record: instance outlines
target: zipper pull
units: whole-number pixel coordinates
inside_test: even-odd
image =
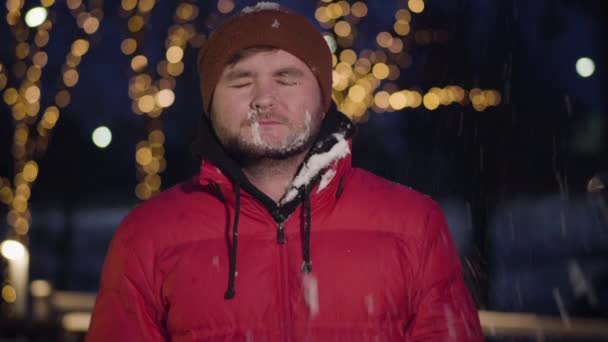
[[[284,226],[284,222],[280,222],[282,223],[279,223],[277,233],[277,242],[280,244],[285,244],[286,240],[285,237]]]

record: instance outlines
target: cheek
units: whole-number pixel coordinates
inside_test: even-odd
[[[233,128],[241,124],[242,121],[245,117],[248,111],[249,103],[244,95],[240,94],[235,94],[228,92],[220,92],[215,97],[211,105],[217,119],[222,121],[222,126]]]

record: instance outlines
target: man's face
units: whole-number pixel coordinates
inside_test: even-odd
[[[295,156],[309,149],[318,135],[324,115],[322,108],[321,91],[316,79],[305,63],[285,50],[256,51],[224,69],[214,92],[211,108],[210,119],[217,136],[224,147],[235,157],[242,160],[255,160],[267,158],[276,159],[283,159]]]

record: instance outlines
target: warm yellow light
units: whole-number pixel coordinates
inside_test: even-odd
[[[136,55],[131,61],[131,67],[134,71],[139,72],[140,72],[147,67],[148,63],[148,62],[147,58],[143,55]]]
[[[57,108],[58,107],[52,106],[48,108],[47,108],[42,118],[42,124],[46,129],[50,129],[54,127],[59,117],[59,112]]]
[[[147,175],[145,178],[145,183],[148,185],[151,190],[155,191],[160,189],[161,183],[161,179],[159,175],[157,174],[150,174],[152,175]]]
[[[148,147],[142,147],[137,150],[136,155],[136,159],[137,163],[144,166],[150,163],[152,159],[152,153],[150,148]]]
[[[24,93],[25,100],[31,103],[38,101],[40,98],[41,93],[40,92],[40,88],[34,85],[27,88]]]
[[[401,9],[396,12],[395,17],[396,20],[399,21],[409,22],[411,19],[411,13],[406,9]]]
[[[182,74],[184,69],[184,63],[181,61],[180,61],[176,63],[168,63],[167,66],[167,73],[172,76],[176,77]]]
[[[387,48],[391,46],[393,38],[391,34],[387,32],[380,32],[377,36],[376,40],[378,45],[382,47]]]
[[[75,10],[82,5],[82,0],[67,0],[66,3],[67,7],[72,10]]]
[[[142,112],[147,113],[148,113],[154,109],[155,104],[154,97],[151,95],[143,95],[138,101],[138,107]]]
[[[121,3],[122,8],[127,11],[134,9],[137,4],[137,0],[122,0]]]
[[[366,92],[364,88],[360,85],[354,85],[349,89],[348,93],[348,97],[354,102],[361,102],[365,98]]]
[[[1,202],[8,205],[9,204],[12,202],[13,198],[13,194],[11,188],[7,186],[0,188],[0,202]]]
[[[320,6],[322,7],[317,8],[315,12],[315,17],[320,23],[324,23],[329,21],[331,19],[329,16],[328,9],[324,6]]]
[[[159,130],[155,130],[151,132],[150,132],[148,136],[148,140],[149,140],[151,146],[160,146],[164,143],[165,139],[165,136],[163,132]]]
[[[423,1],[424,0],[408,0],[408,6],[411,11],[415,13],[421,13],[424,9],[425,5]]]
[[[373,74],[377,79],[382,80],[386,79],[389,75],[390,71],[388,66],[386,64],[382,63],[378,63],[373,66],[372,71]]]
[[[350,64],[354,64],[357,58],[357,56],[354,50],[350,49],[344,49],[340,54],[340,61]]]
[[[369,59],[361,58],[355,63],[354,71],[360,75],[364,75],[368,73],[371,69],[371,63]]]
[[[144,19],[140,16],[138,15],[134,15],[136,16],[131,17],[128,22],[128,28],[130,32],[136,32],[140,31],[143,27],[144,23]]]
[[[366,16],[368,12],[368,8],[366,4],[364,2],[358,1],[352,5],[351,10],[352,14],[356,17],[357,17],[361,18]]]
[[[393,28],[396,33],[401,36],[406,36],[410,31],[410,26],[408,22],[407,21],[399,20],[393,25]]]
[[[434,110],[437,109],[440,103],[440,99],[438,95],[434,93],[430,92],[423,97],[423,103],[426,108],[430,110]]]
[[[341,37],[346,37],[350,35],[352,31],[351,25],[348,22],[344,21],[338,21],[334,27],[335,34]]]
[[[145,183],[140,183],[136,186],[135,191],[135,193],[138,198],[142,200],[145,200],[150,198],[152,194],[152,191],[149,186]]]
[[[15,289],[10,285],[4,285],[1,292],[2,298],[5,302],[9,303],[13,303],[16,301],[16,297],[17,297]]]
[[[235,5],[233,1],[231,0],[219,0],[217,6],[219,12],[225,14],[229,13],[234,9]]]
[[[166,58],[169,63],[177,63],[181,61],[184,53],[182,48],[178,46],[172,46],[167,50],[166,54]]]
[[[30,49],[29,44],[26,42],[19,42],[15,47],[15,54],[18,59],[25,59],[29,53]]]
[[[112,134],[109,128],[105,126],[100,126],[93,131],[92,136],[92,140],[95,145],[99,148],[105,148],[110,145],[110,144],[112,140]]]
[[[121,49],[122,53],[126,55],[130,55],[134,53],[137,47],[137,44],[135,39],[131,38],[127,38],[121,42]]]
[[[350,14],[351,10],[350,5],[347,1],[343,0],[337,3],[341,8],[342,12],[342,16],[346,16]]]
[[[25,197],[19,195],[15,195],[15,196],[12,203],[11,204],[12,209],[16,212],[18,213],[22,213],[26,211],[28,207],[28,203],[26,198],[25,200]]]
[[[191,20],[197,17],[198,15],[198,8],[190,4],[186,3],[181,3],[178,7],[176,11],[176,16],[182,20]]]
[[[406,107],[407,105],[407,98],[406,98],[404,93],[402,92],[396,92],[392,94],[391,94],[389,98],[389,103],[392,108],[396,110],[400,110]]]
[[[86,19],[83,24],[83,29],[87,34],[91,34],[95,33],[98,29],[100,24],[99,19],[96,18],[91,16]]]
[[[328,12],[331,18],[333,19],[337,19],[341,17],[344,13],[342,8],[339,4],[335,3],[331,3],[333,4],[328,5]]]
[[[50,283],[46,280],[40,279],[36,279],[38,280],[33,280],[30,285],[30,290],[33,296],[37,298],[43,297],[47,297],[51,295],[52,287]]]
[[[41,75],[41,68],[37,65],[33,65],[28,68],[26,75],[27,79],[31,82],[36,82],[40,79]],[[0,90],[2,88],[1,84],[0,86]]]
[[[155,98],[154,98],[157,105],[164,108],[168,107],[172,105],[175,99],[175,96],[172,90],[168,89],[164,89],[155,94]]]
[[[14,88],[9,88],[5,90],[3,96],[4,101],[9,105],[13,105],[18,99],[19,95],[16,89]]]
[[[376,106],[382,109],[386,109],[389,107],[390,103],[389,104],[390,95],[388,92],[384,91],[379,91],[381,92],[376,93],[374,97],[374,102]]]
[[[28,233],[29,231],[29,222],[23,217],[18,217],[13,227],[16,233],[20,235],[24,235]]]
[[[23,177],[26,181],[31,183],[32,182],[37,178],[39,169],[37,164],[36,162],[32,160],[33,161],[28,161],[25,165],[23,169]]]
[[[0,91],[2,91],[6,86],[8,82],[8,80],[5,74],[0,74]]]
[[[55,1],[56,0],[41,0],[41,5],[43,5],[43,6],[48,8],[49,7],[53,5]]]
[[[138,3],[138,8],[140,12],[147,12],[151,11],[155,4],[155,1],[153,0],[139,0]]]
[[[89,43],[87,40],[83,39],[76,39],[72,44],[71,49],[71,53],[75,56],[81,57],[82,56],[88,52],[89,47]]]
[[[15,240],[7,239],[0,244],[0,251],[2,255],[6,258],[10,260],[20,260],[27,256],[26,255],[27,251],[25,246],[21,243]]]
[[[35,8],[31,8],[26,14],[25,17],[25,21],[26,25],[33,28],[38,26],[42,24],[46,19],[48,14],[47,9],[43,7],[33,7]]]
[[[69,69],[64,72],[63,77],[64,84],[68,87],[72,87],[76,85],[79,79],[79,75],[77,71],[74,69]]]
[[[422,103],[422,97],[420,93],[416,91],[411,91],[407,93],[407,95],[410,107],[415,108],[419,107]],[[409,95],[411,95],[411,99],[410,97]]]
[[[59,108],[65,108],[70,103],[71,99],[69,92],[66,90],[61,90],[56,94],[55,98],[55,102]]]

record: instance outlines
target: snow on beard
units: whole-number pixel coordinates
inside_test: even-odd
[[[250,123],[251,136],[251,141],[241,141],[246,144],[251,144],[254,149],[258,151],[260,155],[267,154],[277,157],[288,157],[294,155],[303,151],[310,142],[312,131],[312,118],[311,113],[307,110],[305,113],[304,127],[302,127],[296,135],[289,135],[284,138],[278,146],[270,144],[262,138],[260,131],[259,120],[264,114],[258,109],[250,110],[247,114],[247,119]]]

